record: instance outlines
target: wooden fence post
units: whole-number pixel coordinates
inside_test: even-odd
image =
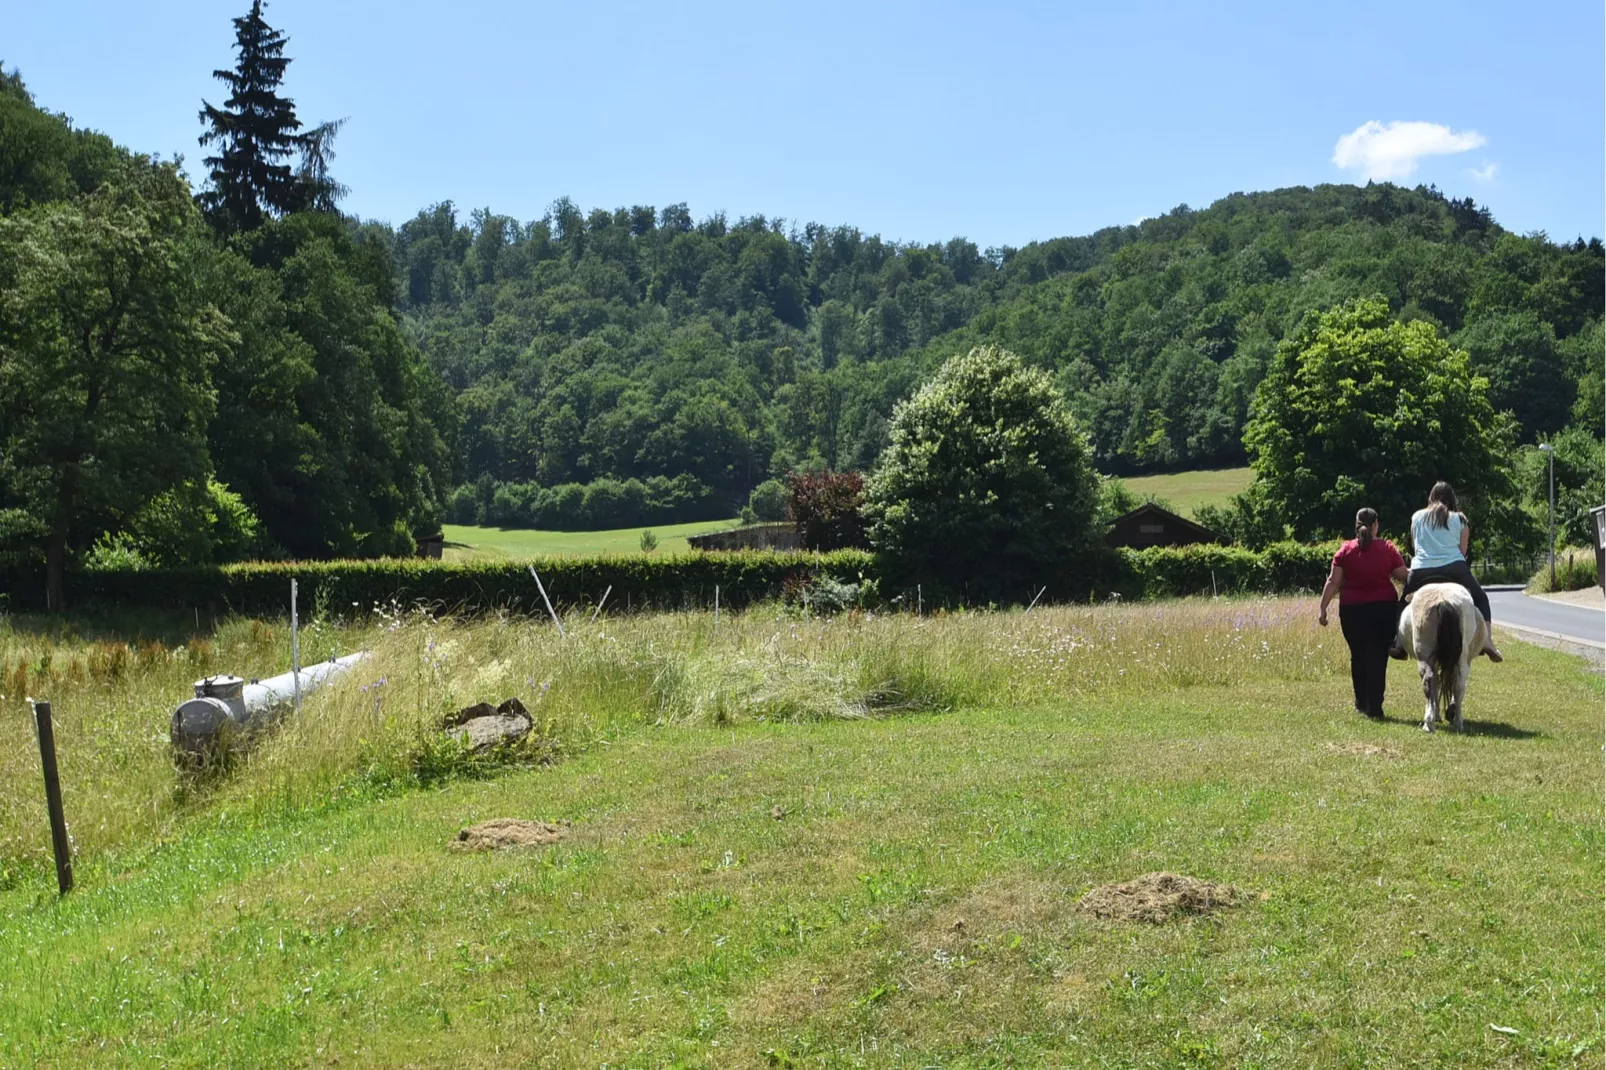
[[[60,894],[65,896],[73,887],[71,847],[64,815],[55,749],[51,705],[48,701],[33,703],[32,703],[42,762],[48,812]]]

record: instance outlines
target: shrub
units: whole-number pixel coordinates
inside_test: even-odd
[[[475,525],[480,522],[478,497],[474,485],[465,483],[457,487],[448,498],[445,511],[446,522],[461,525]]]
[[[127,554],[155,566],[201,565],[275,556],[255,514],[240,496],[214,478],[182,484],[153,497],[128,519],[122,530],[104,533],[89,555],[94,567],[118,567]]]
[[[1592,548],[1567,547],[1556,550],[1555,582],[1552,586],[1548,555],[1544,563],[1528,582],[1527,589],[1539,593],[1561,592],[1585,589],[1596,585],[1598,581],[1595,553]]]
[[[801,543],[806,549],[824,551],[868,546],[864,513],[865,485],[862,475],[856,471],[838,472],[825,471],[793,473],[790,480],[790,510],[797,527]]]
[[[1240,545],[1257,550],[1287,538],[1286,526],[1275,509],[1266,499],[1263,486],[1252,483],[1249,488],[1232,496],[1224,506],[1207,503],[1197,507],[1194,512],[1197,522],[1214,532]]]
[[[778,479],[769,479],[755,487],[750,496],[748,504],[756,521],[761,522],[782,522],[790,518],[790,493],[786,484]]]
[[[1064,585],[1086,579],[1099,542],[1097,478],[1091,467],[1086,439],[1050,378],[1002,348],[982,347],[948,361],[931,381],[893,411],[889,442],[870,481],[867,510],[872,522],[872,543],[898,575],[929,577],[951,588],[964,587],[972,600],[1015,600],[1037,585]]]
[[[1101,528],[1107,528],[1115,520],[1137,508],[1142,502],[1123,480],[1112,476],[1100,476],[1098,482],[1098,515]]]

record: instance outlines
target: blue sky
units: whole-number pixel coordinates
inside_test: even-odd
[[[266,17],[291,36],[287,90],[305,121],[350,117],[337,145],[336,176],[353,189],[346,210],[398,223],[439,199],[533,220],[562,194],[586,208],[685,201],[697,217],[716,210],[854,225],[896,240],[935,241],[962,234],[985,247],[1084,232],[1247,190],[1385,176],[1477,198],[1508,228],[1565,238],[1603,234],[1603,16],[1601,3],[1077,4],[812,3],[808,5],[567,3],[271,0]],[[184,154],[196,175],[199,101],[226,96],[209,71],[232,63],[232,17],[249,2],[55,0],[8,10],[0,60],[19,69],[40,102],[139,150]]]

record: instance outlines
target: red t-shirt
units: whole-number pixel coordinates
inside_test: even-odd
[[[1333,564],[1343,570],[1343,583],[1339,593],[1340,605],[1396,600],[1397,592],[1391,581],[1391,574],[1394,569],[1405,566],[1399,551],[1388,540],[1373,538],[1364,549],[1353,539],[1344,543],[1333,559]]]

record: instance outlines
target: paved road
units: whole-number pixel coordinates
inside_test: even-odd
[[[1597,646],[1606,645],[1606,611],[1554,602],[1528,596],[1519,591],[1489,591],[1494,621],[1497,625],[1503,622],[1514,626],[1540,630],[1584,641]]]

